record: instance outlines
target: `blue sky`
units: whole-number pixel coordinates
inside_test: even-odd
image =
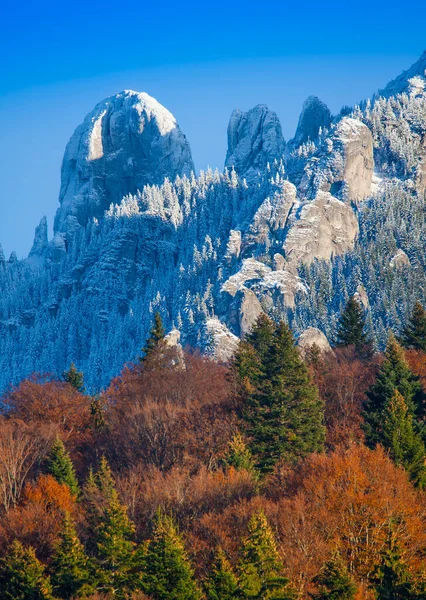
[[[368,5],[342,2],[217,2],[210,3],[110,1],[3,1],[0,28],[0,201],[1,205],[0,238],[6,253],[16,250],[21,257],[26,255],[31,245],[34,228],[45,213],[51,226],[57,205],[61,160],[65,145],[73,130],[98,101],[123,89],[134,89],[150,93],[174,113],[190,142],[197,170],[208,165],[222,167],[226,150],[226,127],[232,108],[248,109],[258,103],[266,103],[279,114],[286,139],[293,135],[303,100],[310,94],[319,95],[336,113],[343,104],[352,104],[368,96],[416,60],[426,46],[426,39],[415,33],[426,16],[426,5],[421,1],[410,2],[410,11],[403,5],[396,9],[387,1],[371,1]]]

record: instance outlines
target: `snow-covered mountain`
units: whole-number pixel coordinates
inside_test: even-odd
[[[141,350],[155,311],[159,310],[168,328],[179,328],[183,344],[197,345],[225,360],[262,311],[276,318],[286,318],[305,344],[310,335],[332,334],[337,318],[349,295],[357,293],[367,310],[369,326],[381,346],[389,328],[398,329],[403,324],[416,297],[426,303],[426,237],[425,208],[426,170],[426,53],[419,61],[372,99],[334,116],[319,98],[309,97],[303,107],[294,139],[285,142],[277,115],[262,104],[247,112],[233,111],[228,128],[228,149],[224,172],[208,171],[195,176],[189,145],[172,115],[148,94],[125,91],[98,104],[70,138],[63,161],[61,187],[53,239],[48,240],[47,221],[43,218],[36,229],[33,247],[27,260],[18,261],[13,253],[7,262],[0,252],[0,388],[35,371],[60,373],[73,361],[84,371],[89,388],[99,389]]]

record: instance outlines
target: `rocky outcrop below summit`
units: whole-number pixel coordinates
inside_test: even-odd
[[[349,117],[344,117],[338,123],[329,136],[327,136],[313,157],[308,163],[305,169],[305,173],[300,185],[300,192],[307,197],[314,198],[319,190],[326,191],[343,200],[357,203],[369,197],[371,193],[374,169],[373,140],[371,132],[367,126],[359,120]]]

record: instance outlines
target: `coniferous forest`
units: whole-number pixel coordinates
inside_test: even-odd
[[[426,311],[418,302],[404,330],[390,332],[384,353],[375,352],[364,310],[356,298],[349,299],[338,320],[331,351],[296,347],[290,326],[261,315],[250,333],[242,339],[231,362],[220,363],[168,342],[159,313],[155,317],[149,338],[141,346],[140,355],[98,396],[85,391],[84,375],[72,363],[60,379],[37,373],[8,389],[2,396],[0,426],[0,600],[96,599],[125,598],[158,600],[301,599],[385,599],[426,599]]]

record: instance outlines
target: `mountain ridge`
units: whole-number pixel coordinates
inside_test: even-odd
[[[183,344],[195,345],[222,360],[229,358],[240,336],[245,336],[260,313],[288,320],[297,335],[313,327],[329,337],[349,294],[362,296],[369,326],[379,348],[384,344],[387,328],[400,329],[416,297],[424,301],[426,254],[423,206],[426,183],[426,95],[418,79],[410,83],[405,75],[409,92],[374,99],[334,117],[321,101],[311,96],[303,107],[294,139],[285,142],[278,117],[264,105],[231,115],[228,131],[229,143],[225,170],[194,173],[189,144],[172,115],[148,95],[128,90],[100,102],[75,131],[64,155],[60,199],[53,240],[47,241],[47,221],[40,221],[28,260],[1,259],[0,280],[3,292],[0,302],[0,387],[34,372],[52,370],[60,374],[72,360],[85,370],[89,388],[99,389],[118,373],[123,363],[136,357],[150,327],[153,312],[159,310],[168,329],[179,328]]]

